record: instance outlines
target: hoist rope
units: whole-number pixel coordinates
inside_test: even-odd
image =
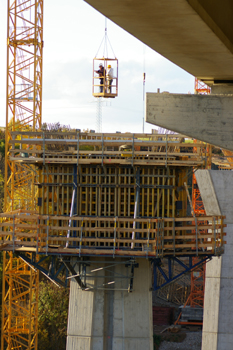
[[[97,56],[104,41],[103,59],[104,58],[108,58],[108,49],[107,45],[109,44],[112,51],[114,57],[116,58],[116,57],[111,44],[107,34],[107,18],[105,18],[105,33],[100,45],[95,56],[96,59],[97,57]],[[106,52],[106,57],[105,55]]]
[[[143,96],[143,113],[142,128],[142,132],[144,133],[145,120],[144,115],[145,97],[145,83],[146,79],[145,64],[145,53],[146,47],[144,43],[143,46],[143,92],[142,90]]]

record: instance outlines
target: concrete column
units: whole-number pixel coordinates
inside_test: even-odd
[[[153,350],[153,344],[152,303],[151,280],[151,269],[150,262],[145,259],[138,259],[139,267],[134,269],[133,292],[129,293],[123,289],[127,288],[128,281],[124,276],[130,273],[130,268],[125,266],[124,260],[120,259],[107,259],[109,268],[104,270],[97,270],[99,268],[104,266],[100,258],[91,258],[90,264],[87,268],[87,273],[93,276],[87,279],[88,284],[93,290],[87,291],[81,290],[77,282],[71,280],[68,323],[67,350]],[[114,265],[118,260],[121,264]],[[97,269],[94,273],[90,272]]]
[[[196,177],[207,215],[219,215],[221,214],[226,216],[225,222],[227,226],[224,231],[228,234],[225,238],[227,242],[224,254],[219,258],[216,257],[206,264],[206,276],[205,289],[204,310],[203,332],[202,343],[202,350],[231,350],[233,346],[233,334],[232,330],[233,320],[233,304],[232,300],[233,292],[233,259],[232,255],[233,247],[233,172],[229,171],[197,170]]]

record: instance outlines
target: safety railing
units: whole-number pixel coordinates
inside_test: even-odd
[[[12,132],[10,142],[11,146],[9,153],[10,160],[15,161],[34,163],[44,163],[94,164],[117,164],[179,166],[204,166],[209,156],[208,149],[204,143],[200,142],[195,144],[191,142],[187,143],[185,139],[182,135],[135,134],[125,133],[127,134],[103,134],[72,132],[44,132]]]
[[[223,222],[224,217],[220,216],[214,216],[198,217],[194,225],[192,217],[180,218],[142,218],[138,219],[113,217],[80,217],[54,216],[17,213],[0,214],[1,219],[0,246],[2,250],[23,251],[32,251],[43,254],[69,254],[82,256],[89,255],[137,256],[152,257],[158,257],[184,255],[220,255],[223,251],[225,233],[223,231],[225,226]],[[193,233],[194,230],[199,233]]]

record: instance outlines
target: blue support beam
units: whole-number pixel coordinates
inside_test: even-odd
[[[175,257],[164,258],[162,261],[160,258],[153,259],[154,278],[153,289],[154,291],[158,290],[167,285],[173,282],[181,277],[185,274],[190,272],[197,267],[211,259],[211,256],[205,256],[198,261],[197,263],[193,264],[192,261],[192,256],[185,256],[188,258],[188,262],[186,265],[182,260]],[[65,270],[66,276],[67,277],[69,273],[66,264],[60,257],[55,255],[49,256],[42,256],[39,261],[36,260],[36,256],[34,253],[30,259],[26,254],[21,253],[17,255],[22,258],[25,262],[42,272],[46,277],[56,283],[65,287],[67,286],[67,278],[64,280],[66,281],[62,280],[57,276]],[[184,270],[174,276],[172,269],[172,266],[174,262],[180,265]],[[163,277],[165,282],[160,285],[157,284],[157,280],[158,272],[160,272]],[[49,266],[47,269],[43,266],[46,260],[49,260]],[[165,263],[168,265],[164,268]]]
[[[154,278],[153,289],[154,291],[158,290],[167,285],[173,282],[187,273],[190,272],[197,267],[210,260],[212,258],[209,256],[205,256],[199,259],[198,263],[193,264],[192,261],[192,257],[188,255],[188,264],[186,264],[181,260],[176,257],[174,257],[164,258],[162,262],[160,258],[153,259],[154,269]],[[183,271],[175,275],[172,274],[172,262],[175,262],[179,264],[183,269]],[[165,282],[160,285],[157,284],[157,280],[158,273],[159,271],[164,278]],[[167,267],[166,270],[161,266],[167,263]]]
[[[49,279],[57,284],[58,284],[64,287],[67,287],[67,279],[65,279],[65,281],[61,280],[58,276],[66,267],[63,262],[59,257],[55,256],[45,256],[41,257],[39,261],[36,260],[36,255],[34,254],[33,253],[31,258],[25,254],[21,253],[17,255],[27,263],[40,271]],[[43,266],[41,265],[47,260],[49,260],[49,268],[47,269]]]
[[[74,206],[73,215],[77,215],[77,184],[78,180],[77,169],[77,165],[75,164],[73,168],[73,190],[75,190]],[[75,237],[77,236],[77,232],[75,231],[73,231],[72,236]],[[73,223],[73,227],[76,227],[77,225],[77,223],[74,219]],[[75,247],[76,242],[74,242],[71,244]]]

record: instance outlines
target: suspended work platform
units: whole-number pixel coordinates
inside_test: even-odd
[[[92,92],[93,97],[114,98],[118,96],[118,59],[114,58],[93,58],[93,73]]]
[[[105,19],[105,33],[97,53],[93,61],[93,70],[92,95],[95,97],[114,98],[118,96],[118,60],[115,55],[108,37],[107,32],[107,19]],[[100,50],[103,53],[99,53]]]

